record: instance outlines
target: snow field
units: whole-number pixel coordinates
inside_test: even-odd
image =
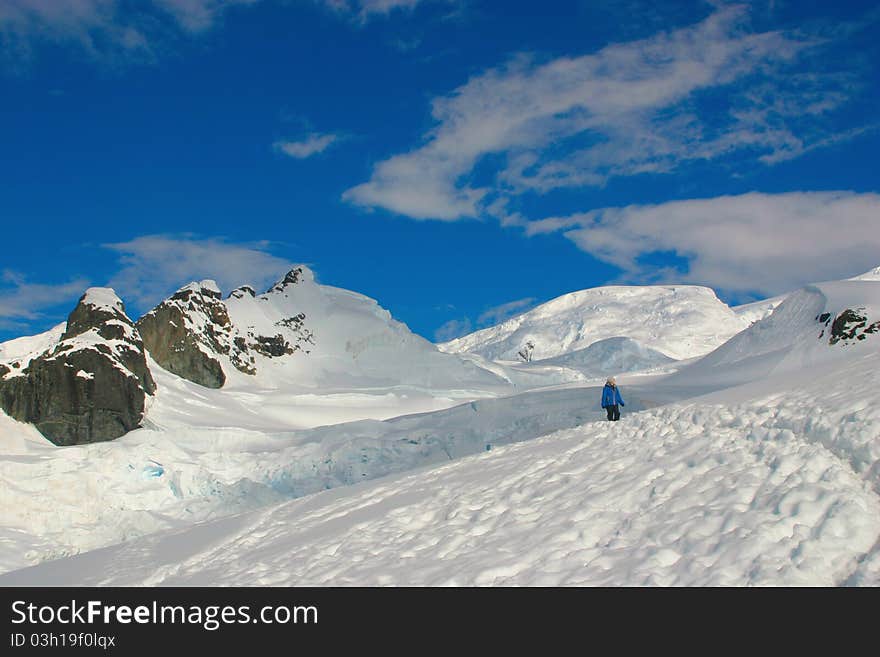
[[[830,585],[855,581],[876,585],[877,555],[872,550],[880,533],[880,499],[863,478],[818,442],[805,441],[788,428],[773,425],[772,402],[756,404],[753,410],[686,403],[628,415],[619,423],[594,422],[435,467],[323,493],[186,530],[167,532],[1,577],[0,585],[20,582],[133,585]]]
[[[407,338],[401,324],[388,333],[384,311],[353,294],[306,286],[298,288],[319,302],[341,307],[377,320],[361,321],[355,342],[329,332],[328,351],[306,381],[291,384],[304,361],[296,358],[290,368],[269,361],[258,380],[240,375],[224,390],[206,390],[154,368],[159,386],[143,428],[111,443],[59,449],[48,445],[33,429],[0,415],[0,506],[5,512],[0,547],[1,584],[408,585],[675,585],[880,584],[880,346],[877,335],[831,344],[819,315],[856,307],[874,321],[880,314],[880,290],[874,281],[820,283],[788,296],[774,311],[702,359],[669,364],[642,345],[620,338],[566,355],[554,364],[493,362],[477,354],[443,355]],[[621,423],[600,422],[599,391],[589,380],[608,362],[675,371],[671,376],[618,376],[627,403]],[[394,368],[385,355],[408,344],[421,366],[438,366],[438,376]],[[255,303],[275,317],[286,314],[272,305],[288,296]],[[395,411],[428,411],[380,421]],[[516,395],[510,392],[530,386],[545,386]],[[346,361],[358,363],[350,376]]]

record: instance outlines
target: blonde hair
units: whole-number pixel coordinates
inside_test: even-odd
[[[615,377],[609,377],[606,382],[608,384],[616,385],[616,382]]]

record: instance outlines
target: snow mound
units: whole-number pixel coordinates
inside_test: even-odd
[[[848,355],[844,349],[858,343],[874,350],[880,348],[880,339],[868,339],[880,332],[880,286],[873,282],[860,280],[831,282],[808,286],[788,296],[768,317],[753,324],[711,353],[675,374],[670,380],[721,386],[730,386],[759,380],[773,373],[792,372],[824,366]]]
[[[720,300],[710,288],[696,286],[608,286],[574,292],[557,298],[500,324],[439,345],[442,350],[452,353],[472,352],[493,360],[516,360],[518,351],[528,342],[534,343],[533,359],[546,359],[585,348],[598,341],[613,337],[628,337],[671,358],[684,359],[705,354],[747,326],[750,321],[739,316]]]
[[[533,361],[535,365],[543,364],[569,367],[579,370],[587,376],[593,378],[607,377],[617,373],[631,372],[648,370],[672,364],[675,360],[656,350],[651,349],[628,337],[615,337],[598,341],[585,348],[554,357],[538,361]]]

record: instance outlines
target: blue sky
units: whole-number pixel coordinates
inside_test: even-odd
[[[880,264],[880,5],[876,2],[762,1],[749,2],[620,0],[527,2],[464,0],[0,0],[0,225],[0,340],[43,330],[62,320],[88,285],[113,285],[135,318],[190,279],[215,278],[225,290],[246,282],[265,288],[293,263],[308,263],[323,282],[368,294],[429,340],[451,338],[572,290],[610,283],[690,283],[712,285],[731,304],[768,296],[814,281],[855,275]]]

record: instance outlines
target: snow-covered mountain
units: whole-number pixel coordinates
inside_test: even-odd
[[[413,385],[431,388],[481,386],[502,383],[497,377],[465,360],[439,351],[434,345],[415,334],[372,299],[351,291],[318,284],[309,268],[298,265],[261,295],[246,285],[236,289],[224,301],[214,281],[193,282],[185,286],[137,321],[152,358],[167,370],[207,387],[287,386],[293,389]]]
[[[306,276],[259,294],[241,288],[223,300],[206,282],[203,308],[222,300],[230,332],[206,353],[220,364],[225,380],[215,389],[176,375],[146,355],[156,385],[139,428],[114,441],[57,449],[32,428],[0,413],[0,573],[0,585],[37,584],[880,584],[880,282],[867,280],[820,283],[788,295],[767,318],[740,321],[744,329],[703,356],[674,363],[649,340],[617,335],[546,359],[514,364],[493,362],[476,353],[444,354],[407,331],[367,297],[319,285]],[[236,337],[279,336],[291,347],[306,330],[313,338],[299,350],[273,347],[268,356],[248,346],[244,371],[222,349]],[[614,368],[627,403],[620,423],[602,421],[599,374]],[[63,331],[0,345],[2,362],[53,346]],[[707,345],[705,296],[697,295],[697,320],[675,326],[693,326]],[[436,369],[430,376],[394,359],[398,352]],[[280,332],[278,321],[298,316],[297,333]],[[651,321],[644,304],[635,303],[630,313]],[[654,334],[686,345],[687,335]],[[673,304],[675,319],[689,316]]]
[[[739,316],[720,300],[710,288],[697,286],[608,286],[578,291],[561,296],[502,323],[438,345],[444,351],[451,353],[471,352],[494,360],[517,360],[517,354],[529,341],[534,345],[533,360],[546,359],[585,348],[601,340],[618,337],[628,337],[648,348],[675,359],[687,359],[707,353],[747,326],[750,320]]]
[[[318,405],[328,406],[326,394],[363,391],[359,402],[347,397],[348,409],[323,414],[328,422],[355,417],[384,417],[398,396],[415,401],[406,410],[433,410],[459,397],[475,398],[507,390],[509,379],[458,355],[444,353],[397,321],[374,300],[356,293],[318,284],[309,268],[299,265],[259,296],[248,286],[237,288],[224,300],[214,281],[190,282],[134,323],[126,316],[122,301],[109,288],[91,288],[64,324],[44,334],[0,344],[0,407],[18,420],[35,423],[46,436],[62,445],[113,439],[139,426],[149,404],[144,394],[153,395],[152,372],[160,368],[203,387],[231,392],[216,399],[218,408],[237,408],[243,394],[248,400],[242,413],[290,405],[293,412],[283,413],[290,427],[312,426],[314,413],[306,410],[307,418],[297,418],[297,395],[320,393],[324,398]],[[126,387],[102,372],[115,369],[123,376],[136,375],[135,388],[121,397],[117,394]],[[82,430],[69,430],[74,416]],[[49,364],[58,365],[51,377],[46,372]],[[392,403],[371,403],[390,396]]]
[[[0,585],[728,585],[880,585],[880,282],[846,281],[812,285],[791,295],[774,313],[671,377],[622,378],[628,405],[620,423],[604,422],[591,407],[600,390],[580,387],[540,391],[372,425],[322,428],[301,445],[333,443],[342,450],[347,435],[356,436],[365,459],[359,463],[351,451],[352,482],[369,467],[388,467],[401,447],[411,456],[426,448],[442,465],[339,487],[193,527],[167,529],[140,539],[0,576]],[[470,441],[477,449],[460,459]]]
[[[470,362],[438,350],[435,345],[413,333],[374,300],[358,293],[317,283],[308,267],[298,266],[263,295],[234,294],[225,301],[231,323],[239,333],[248,337],[280,335],[295,353],[290,358],[273,358],[259,352],[255,375],[265,383],[324,390],[335,388],[405,385],[447,389],[501,385],[503,380]],[[229,371],[229,375],[240,385],[248,385],[240,372]]]

